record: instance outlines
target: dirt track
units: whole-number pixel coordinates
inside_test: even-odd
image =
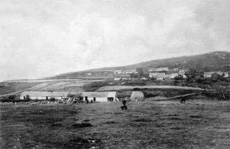
[[[171,89],[186,90],[191,90],[200,91],[204,90],[204,89],[192,87],[177,86],[173,86],[157,85],[153,85],[151,86],[105,86],[98,89],[98,91],[109,91],[113,90],[111,91],[122,90],[131,90],[136,88],[143,89]]]

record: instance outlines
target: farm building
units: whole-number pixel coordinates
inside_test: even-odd
[[[166,75],[167,77],[172,79],[178,76],[180,74],[176,73],[171,73]]]
[[[224,78],[229,77],[229,73],[228,72],[224,72],[224,77],[226,77]]]
[[[158,73],[159,72],[162,71],[169,71],[169,68],[167,67],[161,67],[157,68]]]
[[[173,71],[177,71],[178,73],[179,69],[178,68],[174,68]]]
[[[224,72],[218,71],[217,74],[224,77],[228,77],[229,76],[228,72]]]
[[[157,70],[157,68],[149,68],[148,71],[151,72],[156,72]]]
[[[144,96],[143,92],[139,91],[133,91],[131,95],[130,99],[134,101],[140,101],[144,100]]]
[[[135,69],[133,70],[128,70],[124,71],[124,74],[133,74],[138,73]]]
[[[167,67],[161,67],[157,68],[151,68],[150,67],[149,72],[160,72],[164,71],[165,72],[169,71],[169,68]]]
[[[204,77],[207,78],[211,78],[212,76],[215,72],[204,72]]]
[[[122,79],[120,78],[115,77],[114,80],[115,81],[120,81]]]
[[[204,72],[204,77],[206,78],[210,78],[215,74],[225,77],[228,77],[229,76],[228,72],[223,72],[219,71],[217,72]]]
[[[140,78],[140,80],[147,81],[149,79],[145,77],[141,77],[143,78]]]
[[[122,74],[118,75],[115,77],[114,78],[115,81],[126,80],[130,80],[131,79],[130,75],[126,74]]]
[[[89,99],[87,100],[89,101],[93,100],[91,101],[102,102],[115,101],[117,100],[116,96],[116,92],[83,92],[82,95],[83,99],[85,100]]]
[[[67,98],[69,96],[69,92],[64,92],[48,91],[25,91],[20,95],[20,99],[22,100],[27,98],[28,97],[32,100],[47,100],[52,98],[59,99]]]
[[[114,70],[114,74],[123,74],[123,71],[121,70]]]
[[[167,75],[163,72],[152,72],[154,73],[149,73],[149,78],[154,78],[163,80],[166,76]]]

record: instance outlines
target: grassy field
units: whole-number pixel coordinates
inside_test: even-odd
[[[49,148],[75,148],[79,149],[83,148],[100,149],[106,148],[123,149],[138,149],[143,148],[147,149],[158,148],[173,148],[177,149],[182,148],[230,148],[230,102],[224,101],[210,101],[203,99],[196,99],[186,102],[186,104],[179,104],[179,101],[153,101],[149,99],[141,102],[128,102],[128,111],[120,111],[121,102],[111,103],[96,103],[88,104],[84,103],[71,105],[57,104],[35,104],[18,103],[15,107],[13,104],[1,103],[1,131],[0,148],[38,148],[42,149]]]
[[[22,91],[28,88],[30,88],[34,86],[40,84],[37,82],[28,83],[24,82],[12,82],[8,83],[8,86],[2,87],[0,87],[0,95],[6,94],[19,91],[23,90]]]
[[[7,94],[15,94],[17,95],[26,90],[39,91],[82,91],[84,86],[97,81],[102,81],[100,80],[86,80],[76,79],[74,80],[32,80],[24,81],[6,82],[7,84],[7,86],[0,82],[0,96],[3,95],[3,96]]]

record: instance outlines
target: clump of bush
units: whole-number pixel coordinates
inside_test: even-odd
[[[15,95],[10,95],[7,97],[2,97],[0,101],[1,102],[13,102],[17,100],[15,100],[17,96]]]

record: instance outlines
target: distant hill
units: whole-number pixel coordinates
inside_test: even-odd
[[[114,67],[95,69],[86,71],[67,73],[68,74],[63,74],[56,76],[50,78],[55,79],[64,79],[68,78],[70,79],[82,77],[94,78],[94,77],[98,78],[109,77],[113,76],[113,71],[118,69],[121,70],[126,70],[135,69],[139,67],[141,67],[144,69],[162,67],[176,68],[183,69],[194,69],[204,71],[230,71],[230,52],[223,51],[219,51],[217,52],[213,52],[199,55],[187,56],[178,57],[163,59],[149,61],[131,65],[126,66]]]
[[[200,70],[213,71],[219,71],[217,70],[224,71],[228,71],[230,67],[230,52],[220,51],[222,52],[217,51],[219,52],[214,52],[198,55],[190,56],[186,56],[171,58],[155,60],[144,62],[127,66],[111,68],[109,68],[110,70],[113,69],[134,69],[139,67],[146,68],[168,67],[171,68],[188,69],[192,68]]]

